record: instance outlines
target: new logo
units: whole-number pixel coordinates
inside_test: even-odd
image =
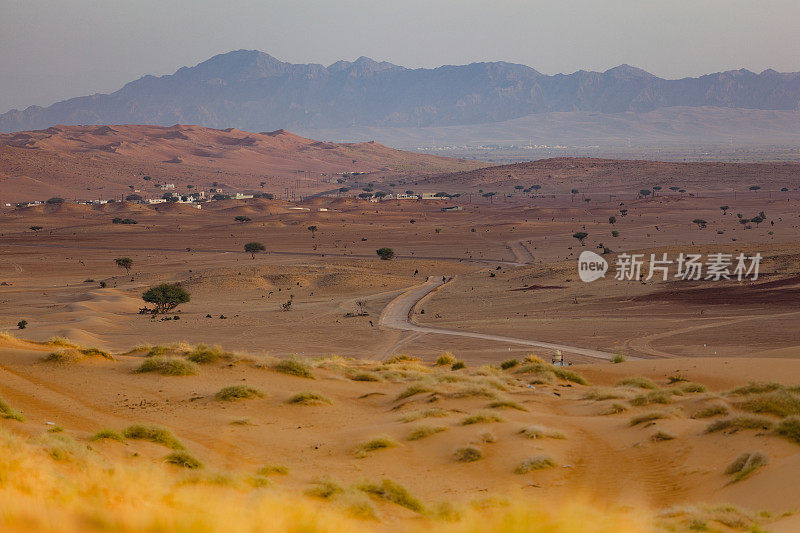
[[[608,263],[603,257],[592,251],[585,250],[580,255],[578,259],[578,266],[579,276],[581,280],[588,283],[604,277],[609,267]]]

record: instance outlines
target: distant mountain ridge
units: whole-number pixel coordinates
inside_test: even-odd
[[[744,69],[675,80],[666,80],[625,64],[603,72],[580,71],[570,74],[545,75],[525,65],[502,62],[476,63],[427,69],[411,69],[362,57],[353,62],[338,61],[327,67],[317,64],[289,64],[260,51],[238,50],[213,57],[193,67],[183,67],[171,75],[143,77],[110,94],[98,94],[66,100],[47,107],[32,106],[0,115],[0,132],[42,129],[58,124],[146,124],[166,126],[182,122],[217,128],[234,127],[251,131],[310,128],[454,126],[499,122],[536,114],[580,111],[606,113],[647,112],[666,107],[714,107],[771,110],[800,110],[800,73],[779,73],[770,69],[757,74]]]

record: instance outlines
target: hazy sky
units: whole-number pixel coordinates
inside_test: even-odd
[[[781,71],[800,71],[800,0],[531,0],[527,1],[423,0],[248,1],[224,0],[0,0],[0,112],[33,104],[45,105],[73,96],[112,91],[145,74],[170,74],[182,66],[191,66],[214,55],[236,49],[259,49],[288,62],[329,64],[339,59],[352,60],[362,55],[411,67],[425,67],[493,60],[523,63],[547,74],[580,70],[603,70],[626,62],[660,76],[674,78],[744,67],[757,72],[769,67]]]

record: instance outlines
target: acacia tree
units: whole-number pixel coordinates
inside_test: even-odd
[[[234,220],[240,223],[243,223],[251,221],[251,218],[247,216],[241,215],[234,217]]]
[[[698,226],[701,230],[707,226],[707,221],[703,219],[698,218],[691,221]]]
[[[577,232],[574,234],[572,236],[579,241],[583,247],[584,243],[585,239],[589,236],[587,232],[579,231],[581,232]]]
[[[723,211],[723,215],[726,215],[729,208],[729,206],[725,205],[724,206],[720,206],[719,209]]]
[[[249,242],[244,245],[245,252],[250,253],[253,259],[255,258],[255,254],[266,250],[265,246],[262,243],[253,241],[255,242]]]
[[[133,260],[128,257],[121,257],[114,260],[116,265],[121,268],[124,268],[128,274],[129,274],[133,264]]]
[[[313,238],[315,237],[315,233],[318,229],[319,228],[315,225],[312,225],[307,227],[307,228],[311,233]]]
[[[166,283],[150,288],[142,294],[142,299],[146,302],[155,304],[156,306],[154,313],[165,313],[170,311],[179,305],[190,301],[190,294],[179,285]]]
[[[376,250],[377,255],[379,256],[381,260],[391,260],[395,254],[391,248],[385,247]]]

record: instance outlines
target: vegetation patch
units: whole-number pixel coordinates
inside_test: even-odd
[[[388,479],[383,479],[380,484],[364,482],[358,485],[357,489],[368,494],[386,501],[406,508],[419,513],[423,512],[424,508],[421,502],[413,496],[401,485]]]
[[[599,401],[615,399],[627,399],[631,397],[631,393],[622,389],[609,387],[594,387],[583,395],[583,398],[588,400]]]
[[[6,402],[0,397],[0,418],[7,419],[11,419],[16,420],[20,422],[24,422],[24,416],[20,411],[13,408]]]
[[[506,421],[504,418],[494,413],[488,412],[481,412],[469,416],[461,420],[461,425],[470,425],[482,423],[498,423]]]
[[[329,405],[333,403],[330,399],[320,393],[309,391],[296,394],[289,399],[287,403],[302,405],[322,405],[327,404]]]
[[[430,388],[420,385],[412,385],[407,388],[402,392],[398,395],[397,400],[408,398],[415,395],[432,391]]]
[[[123,430],[122,435],[124,438],[134,440],[144,440],[159,444],[174,450],[182,450],[185,448],[172,433],[168,429],[156,426],[132,425]]]
[[[735,406],[742,410],[755,413],[772,414],[781,417],[796,415],[800,415],[800,398],[784,389],[780,389],[768,392],[751,394],[742,400],[735,402]]]
[[[676,438],[675,436],[669,433],[662,431],[658,431],[652,435],[651,438],[654,442],[668,441]]]
[[[296,358],[288,358],[280,361],[273,367],[275,371],[286,374],[309,379],[314,379],[314,376],[309,366],[303,362]]]
[[[681,385],[677,388],[683,393],[700,393],[707,392],[707,387],[699,383],[689,382]]]
[[[514,409],[527,412],[528,410],[517,402],[505,400],[499,400],[490,403],[486,406],[489,408],[498,409]]]
[[[188,469],[197,469],[203,466],[200,461],[185,451],[177,451],[179,452],[174,452],[168,455],[164,458],[164,462]]]
[[[406,423],[415,421],[420,419],[429,418],[437,418],[449,416],[450,414],[447,410],[440,408],[431,408],[425,410],[413,412],[406,415],[400,420]]]
[[[408,437],[408,440],[411,441],[419,440],[444,431],[446,428],[442,426],[428,425],[422,425],[417,427],[412,431]]]
[[[155,372],[163,375],[172,376],[179,376],[194,375],[199,372],[199,368],[197,364],[180,358],[171,358],[158,356],[154,356],[146,359],[136,370],[137,373],[144,373]]]
[[[114,440],[120,442],[124,442],[125,438],[119,432],[109,429],[102,429],[94,434],[90,439],[91,441],[108,440]]]
[[[670,414],[663,412],[651,412],[647,413],[633,417],[630,421],[630,426],[635,426],[640,424],[649,422],[660,419],[664,419],[669,418]]]
[[[669,404],[672,400],[672,392],[665,389],[651,390],[645,394],[639,395],[630,400],[631,405],[636,406],[642,406],[654,404]]]
[[[776,433],[795,443],[800,444],[800,418],[792,416],[794,417],[789,417],[780,422],[776,428]]]
[[[266,465],[258,469],[257,474],[262,476],[277,475],[289,475],[289,469],[282,465]]]
[[[628,410],[627,406],[617,402],[615,402],[610,405],[602,412],[599,414],[604,415],[612,415],[622,413]]]
[[[222,401],[234,401],[238,400],[260,398],[264,396],[264,393],[257,389],[244,385],[235,385],[231,386],[225,387],[215,394],[215,399]]]
[[[725,474],[734,476],[731,482],[734,483],[742,480],[760,468],[769,464],[766,456],[759,452],[745,452],[738,457],[725,469]]]
[[[772,428],[774,424],[770,419],[763,417],[747,415],[742,415],[714,421],[706,428],[705,433],[711,433],[721,431],[727,431],[734,432],[740,430],[752,429],[757,430],[768,430]]]
[[[436,359],[435,364],[437,366],[450,366],[457,362],[456,357],[452,353],[448,352],[444,352]]]
[[[223,351],[220,346],[209,347],[201,344],[196,347],[186,355],[187,359],[195,363],[202,364],[208,364],[216,362],[220,360],[230,360],[233,354]]]
[[[532,439],[550,438],[557,439],[565,439],[566,437],[563,433],[544,426],[534,425],[524,427],[518,433],[527,438]]]
[[[691,418],[698,419],[710,418],[716,416],[724,416],[729,414],[729,409],[723,402],[714,402],[700,408],[693,414]]]
[[[388,364],[388,365],[400,363],[405,363],[412,362],[417,363],[422,361],[419,358],[408,355],[403,354],[399,354],[391,357],[384,361],[384,364]]]
[[[526,459],[515,468],[514,473],[519,474],[525,474],[530,472],[554,467],[555,463],[549,456],[543,455],[538,455],[530,458]]]
[[[644,377],[628,377],[618,381],[615,386],[620,387],[629,387],[647,389],[658,389],[658,387],[653,381],[648,378]]]
[[[374,438],[359,445],[355,450],[356,455],[363,458],[368,453],[382,449],[391,448],[397,446],[396,442],[388,436],[384,435]]]
[[[473,446],[468,446],[457,448],[454,452],[454,459],[459,462],[474,462],[479,460],[483,458],[483,453],[481,449]]]
[[[380,377],[376,374],[372,372],[368,372],[359,372],[351,376],[350,379],[354,381],[369,382],[375,382],[380,381]]]

